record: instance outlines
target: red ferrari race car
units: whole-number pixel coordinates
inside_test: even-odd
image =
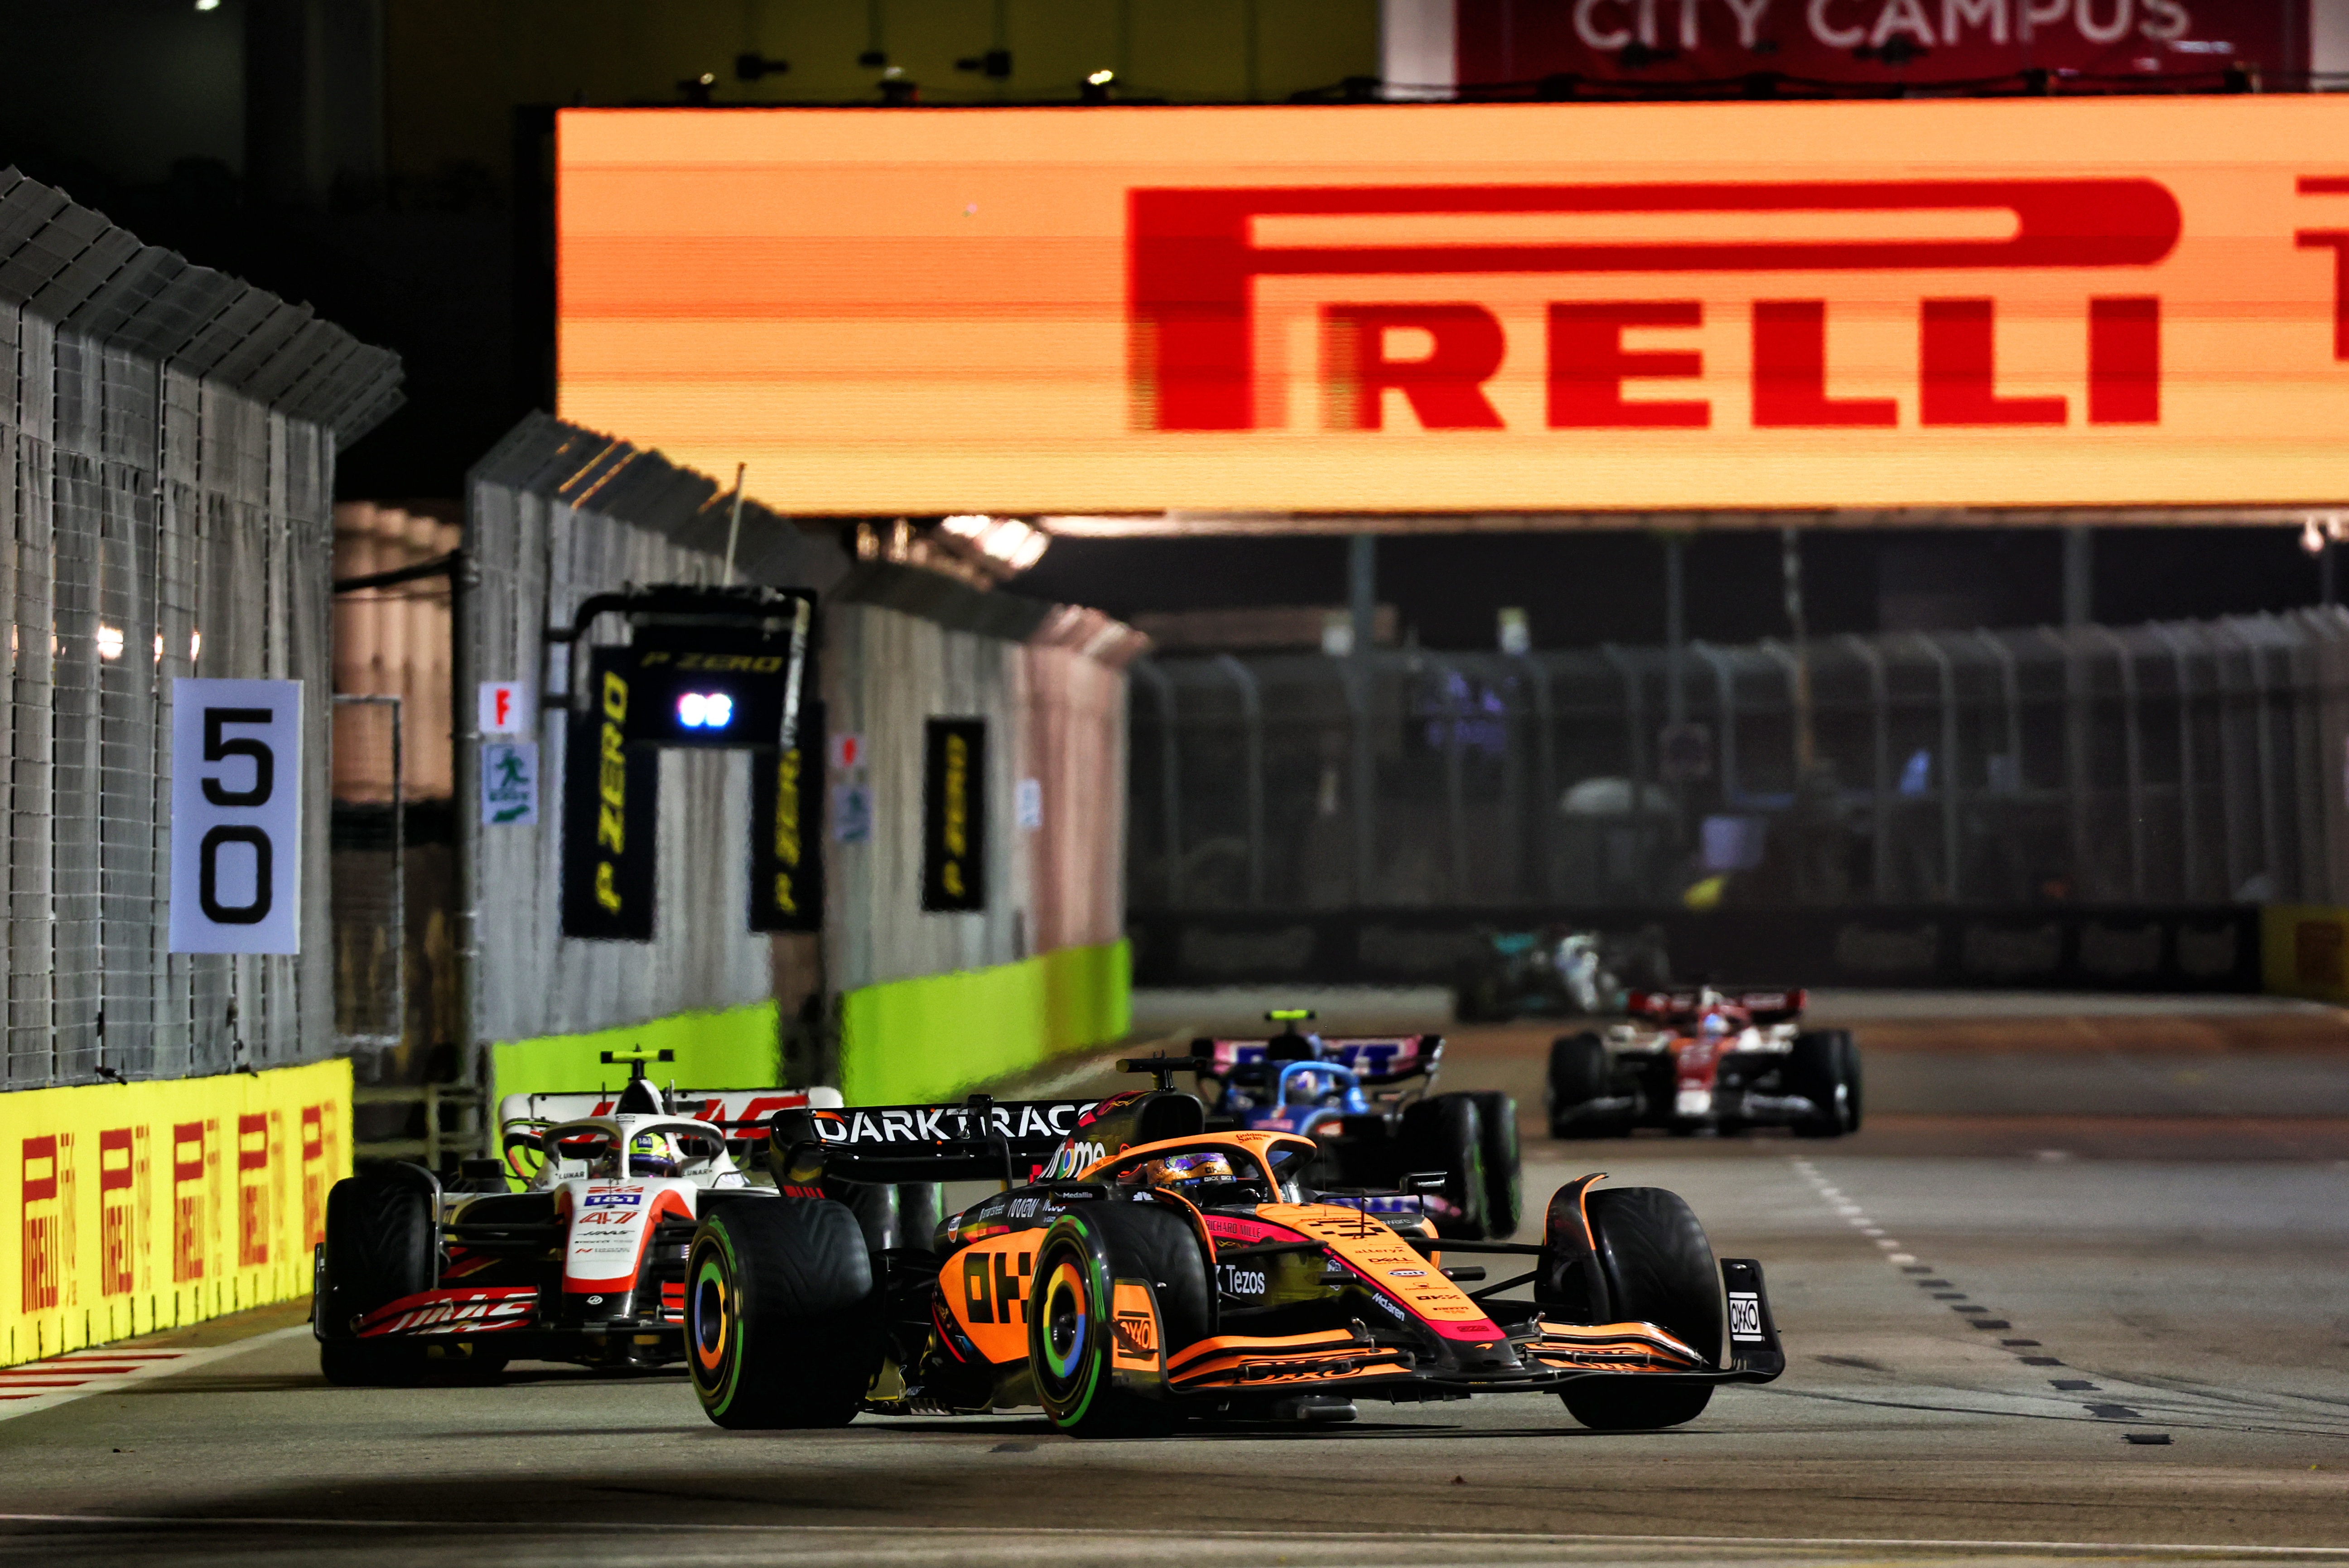
[[[491,1376],[515,1357],[608,1366],[645,1366],[679,1360],[686,1251],[697,1223],[726,1203],[771,1206],[774,1189],[752,1185],[737,1159],[756,1154],[765,1120],[779,1109],[840,1105],[836,1089],[659,1092],[644,1075],[641,1058],[618,1094],[508,1096],[501,1106],[506,1161],[465,1161],[461,1184],[449,1189],[421,1165],[381,1166],[336,1184],[328,1195],[325,1241],[316,1250],[312,1323],[326,1377],[340,1385],[405,1384],[434,1367]],[[524,1191],[510,1191],[508,1168],[527,1183]]]
[[[1582,1424],[1609,1429],[1663,1428],[1695,1418],[1721,1384],[1772,1381],[1784,1365],[1757,1262],[1714,1259],[1702,1227],[1681,1198],[1658,1188],[1604,1189],[1589,1175],[1556,1192],[1540,1244],[1443,1241],[1420,1215],[1369,1212],[1356,1195],[1317,1194],[1299,1179],[1318,1156],[1309,1139],[1279,1131],[1209,1131],[1200,1100],[1165,1086],[1171,1061],[1126,1064],[1159,1074],[1159,1087],[1093,1103],[988,1103],[783,1111],[773,1119],[769,1158],[786,1196],[714,1209],[696,1231],[686,1281],[687,1367],[711,1420],[727,1428],[830,1428],[865,1414],[936,1416],[1040,1407],[1055,1428],[1081,1437],[1166,1435],[1185,1418],[1348,1420],[1361,1399],[1417,1404],[1504,1393],[1555,1394]],[[825,1180],[878,1183],[991,1177],[1006,1188],[944,1222],[932,1247],[868,1252],[848,1208],[819,1194]],[[1477,1260],[1495,1256],[1509,1275],[1488,1285]]]
[[[1682,1135],[1784,1126],[1798,1137],[1832,1137],[1859,1130],[1862,1115],[1862,1077],[1858,1051],[1847,1031],[1803,1029],[1806,993],[1798,989],[1721,991],[1702,988],[1631,993],[1629,1022],[1602,1033],[1591,1031],[1558,1037],[1552,1045],[1547,1074],[1548,1120],[1554,1138],[1619,1137],[1647,1126]]]

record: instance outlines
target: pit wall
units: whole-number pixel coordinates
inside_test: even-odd
[[[0,1366],[13,1365],[307,1294],[311,1286],[313,1245],[322,1239],[326,1189],[350,1170],[351,1071],[347,1060],[338,1059],[247,1075],[51,1088],[0,1095],[0,1189],[16,1200],[0,1227]]]
[[[1132,966],[1129,944],[1123,939],[1104,944],[1061,948],[1011,963],[870,984],[842,995],[842,1092],[850,1105],[921,1102],[951,1098],[971,1087],[1037,1066],[1061,1054],[1118,1040],[1130,1031]]]

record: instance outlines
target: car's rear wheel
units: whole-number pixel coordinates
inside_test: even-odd
[[[1476,1106],[1485,1186],[1487,1235],[1503,1240],[1514,1234],[1522,1220],[1522,1171],[1516,1105],[1513,1097],[1500,1091],[1470,1093],[1467,1096]]]
[[[1858,1130],[1862,1108],[1858,1055],[1848,1031],[1830,1030],[1802,1033],[1793,1042],[1785,1071],[1789,1088],[1812,1102],[1816,1112],[1793,1123],[1792,1129],[1797,1137],[1834,1137]]]
[[[1119,1278],[1150,1281],[1158,1314],[1159,1354],[1168,1360],[1213,1332],[1213,1307],[1204,1254],[1188,1223],[1169,1210],[1148,1204],[1096,1203],[1081,1206],[1053,1223],[1038,1250],[1027,1314],[1030,1366],[1046,1414],[1057,1429],[1084,1438],[1159,1437],[1173,1431],[1180,1417],[1174,1403],[1118,1386],[1114,1376],[1115,1285]]]
[[[733,1428],[804,1428],[844,1426],[853,1419],[879,1365],[882,1345],[869,1254],[856,1219],[844,1206],[826,1199],[782,1197],[727,1204],[714,1210],[697,1230],[686,1270],[686,1360],[695,1393],[713,1423]]]
[[[437,1224],[429,1195],[423,1186],[393,1177],[372,1175],[346,1179],[331,1187],[327,1199],[324,1257],[318,1274],[324,1299],[314,1310],[320,1330],[321,1371],[329,1382],[347,1386],[398,1386],[414,1381],[424,1370],[425,1355],[417,1342],[402,1338],[357,1338],[350,1332],[358,1317],[391,1303],[431,1289],[436,1276]]]
[[[1440,1233],[1464,1240],[1480,1240],[1490,1234],[1487,1182],[1478,1106],[1471,1096],[1438,1095],[1406,1106],[1401,1128],[1406,1171],[1443,1170],[1444,1178],[1440,1195],[1452,1213],[1437,1216]]]
[[[1686,1345],[1712,1366],[1719,1363],[1723,1331],[1719,1269],[1701,1224],[1679,1195],[1656,1188],[1610,1188],[1590,1191],[1584,1201],[1599,1267],[1616,1321],[1651,1324]],[[1624,1373],[1580,1379],[1559,1390],[1564,1405],[1581,1425],[1603,1430],[1647,1429],[1680,1425],[1699,1416],[1710,1401],[1712,1384],[1675,1380],[1669,1375]]]
[[[1557,1038],[1551,1046],[1546,1085],[1547,1109],[1551,1137],[1562,1139],[1618,1136],[1629,1130],[1628,1121],[1618,1114],[1596,1110],[1597,1103],[1613,1096],[1613,1064],[1601,1036],[1587,1031]]]

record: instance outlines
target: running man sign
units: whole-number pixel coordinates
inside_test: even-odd
[[[791,474],[795,513],[1402,512],[2338,504],[2349,489],[2349,96],[1169,109],[566,111],[559,118],[562,414],[709,470]]]

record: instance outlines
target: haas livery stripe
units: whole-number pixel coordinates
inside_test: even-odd
[[[529,1326],[534,1318],[539,1294],[535,1286],[431,1290],[394,1301],[365,1315],[356,1331],[363,1338],[399,1335],[472,1334]]]

